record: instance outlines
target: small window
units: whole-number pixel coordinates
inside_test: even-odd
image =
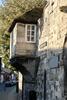
[[[30,42],[33,43],[31,42],[35,43],[36,41],[36,25],[30,24],[26,24],[26,32],[25,39],[26,37],[26,42]]]

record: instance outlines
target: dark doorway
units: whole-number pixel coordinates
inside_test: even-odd
[[[34,91],[30,91],[29,94],[29,100],[36,100],[36,92]]]

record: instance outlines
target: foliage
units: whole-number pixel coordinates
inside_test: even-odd
[[[33,8],[38,7],[40,7],[44,6],[45,0],[3,0],[3,3],[0,7],[0,57],[2,55],[4,61],[7,67],[9,64],[9,36],[8,29],[12,22],[14,18],[15,18],[22,15],[26,12],[32,9]]]

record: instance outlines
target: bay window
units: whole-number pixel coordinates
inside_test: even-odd
[[[26,37],[26,42],[35,43],[36,41],[36,25],[32,24],[26,24],[26,32],[25,39]]]

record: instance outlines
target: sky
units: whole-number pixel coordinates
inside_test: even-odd
[[[0,0],[0,5],[2,5],[2,1],[4,0]]]

